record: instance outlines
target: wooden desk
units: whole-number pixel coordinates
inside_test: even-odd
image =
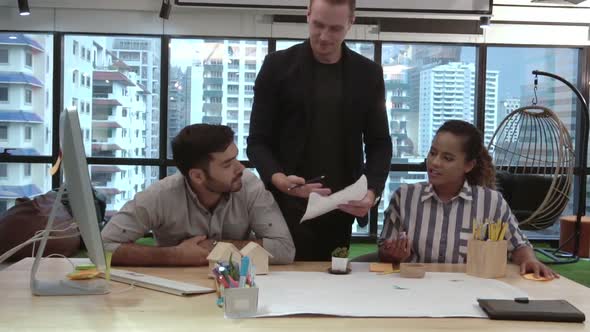
[[[372,318],[292,317],[231,320],[224,318],[222,310],[215,305],[215,294],[186,297],[176,296],[140,288],[125,291],[130,286],[113,282],[112,293],[101,296],[59,297],[38,297],[30,294],[29,277],[32,259],[27,258],[0,272],[0,331],[43,331],[47,330],[64,331],[164,331],[168,332],[187,331],[233,331],[237,329],[255,331],[362,331],[366,330],[409,331],[500,331],[504,332],[543,331],[590,331],[590,323],[574,324],[539,322],[496,321],[485,319],[463,318],[422,318],[418,319],[402,318]],[[590,320],[590,289],[564,278],[547,283],[528,281],[520,277],[516,266],[509,264],[507,277],[502,280],[526,291],[533,298],[564,298],[582,310]],[[213,286],[213,281],[207,278],[207,268],[126,268],[131,270],[186,282],[192,282],[207,286]],[[61,277],[72,268],[65,259],[51,258],[43,262],[40,269],[40,277]],[[299,263],[288,266],[272,266],[270,270],[325,271],[329,263]],[[433,265],[428,266],[430,271],[463,272],[464,265]]]

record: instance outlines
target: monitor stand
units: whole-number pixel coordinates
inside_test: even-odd
[[[50,215],[31,270],[30,283],[31,290],[34,295],[45,296],[78,295],[99,295],[109,293],[108,282],[103,279],[96,279],[75,281],[65,278],[58,280],[41,280],[36,278],[38,270],[54,220],[57,208],[63,196],[65,186],[62,182],[56,198],[51,210]]]

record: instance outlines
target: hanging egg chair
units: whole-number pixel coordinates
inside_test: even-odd
[[[554,224],[567,206],[572,186],[575,157],[570,134],[565,126],[553,111],[543,106],[532,105],[517,109],[509,114],[500,124],[489,143],[488,148],[496,168],[497,190],[501,192],[519,222],[521,229],[532,230],[541,230],[549,227]]]

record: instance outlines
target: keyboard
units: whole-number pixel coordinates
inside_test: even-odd
[[[201,286],[194,284],[176,281],[131,271],[116,269],[110,269],[110,278],[115,281],[129,284],[145,288],[168,293],[181,296],[197,294],[203,294],[215,292],[215,290],[211,288]],[[101,277],[105,277],[104,272]]]

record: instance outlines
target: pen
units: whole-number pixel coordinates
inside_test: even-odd
[[[323,175],[308,180],[303,184],[298,184],[288,188],[287,190],[291,191],[290,190],[298,188],[303,186],[307,184],[314,183],[318,182],[322,180],[327,176]]]
[[[250,277],[251,287],[255,287],[255,283],[256,269],[254,264],[251,264],[250,267]]]

